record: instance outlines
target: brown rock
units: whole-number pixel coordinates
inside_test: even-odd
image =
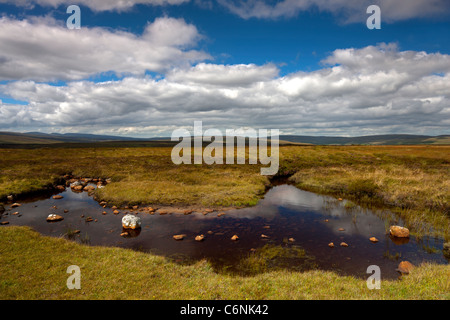
[[[225,212],[220,212],[217,214],[217,218],[218,217],[222,216],[226,214]]]
[[[116,215],[120,213],[118,210],[114,210],[113,213],[114,214]]]
[[[120,235],[120,236],[125,237],[129,235],[129,233],[127,232],[122,232]]]
[[[150,212],[154,212],[156,210],[152,207],[148,207],[148,211]]]
[[[68,209],[64,209],[63,211],[64,213],[68,213],[70,211]]]
[[[106,215],[107,213],[108,212],[104,211],[103,210],[102,215]]]
[[[331,242],[327,245],[331,248],[334,248],[334,244],[335,243]]]
[[[87,217],[85,220],[86,222],[90,222],[95,220],[91,217]]]
[[[2,221],[0,224],[2,225],[6,225],[10,223],[7,221]]]
[[[240,239],[239,238],[237,235],[233,235],[231,238],[231,240],[235,241]]]
[[[188,215],[192,213],[194,211],[190,210],[186,209],[188,210],[184,210],[183,213],[184,215]]]
[[[140,207],[137,205],[133,206],[132,207],[133,210],[136,210]]]
[[[83,186],[82,185],[78,185],[72,188],[74,191],[82,191],[83,190]]]
[[[401,261],[398,266],[397,271],[403,274],[409,274],[414,267],[414,265],[408,261]]]
[[[408,238],[409,236],[409,230],[406,228],[398,226],[391,226],[390,229],[390,234],[395,237],[404,238]]]
[[[291,237],[291,238],[288,239],[289,242],[295,242],[295,239]]]
[[[268,238],[270,237],[264,234],[261,234],[261,238],[265,239]]]
[[[173,239],[178,240],[183,240],[184,236],[183,234],[178,234],[180,235],[175,235],[174,234]]]
[[[157,212],[161,215],[169,214],[168,213],[170,212],[167,210],[162,209]]]
[[[205,237],[204,236],[202,233],[201,235],[197,235],[195,238],[196,241],[203,241]]]
[[[340,246],[344,247],[348,247],[348,244],[344,242],[342,242],[341,241]]]
[[[370,241],[374,243],[378,242],[379,241],[376,237],[372,237],[368,239],[370,240]]]
[[[65,186],[61,185],[57,185],[56,188],[57,189],[61,191],[64,191],[65,190]]]
[[[11,205],[11,209],[12,208],[20,207],[22,205],[18,203],[14,203]]]
[[[343,228],[339,228],[338,231],[345,231],[345,229]]]
[[[45,219],[49,222],[53,222],[60,221],[64,219],[62,216],[55,214],[51,214]]]
[[[51,198],[56,199],[61,199],[64,197],[60,195],[55,195]]]
[[[211,209],[205,209],[204,212],[209,213],[213,212],[215,210]]]

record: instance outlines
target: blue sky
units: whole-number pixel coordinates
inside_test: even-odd
[[[286,134],[335,135],[353,135],[397,133],[448,134],[450,89],[448,84],[450,65],[450,6],[448,1],[402,0],[359,1],[299,0],[269,1],[137,0],[124,9],[114,1],[81,1],[81,30],[68,30],[65,26],[67,2],[63,0],[26,0],[18,1],[0,0],[2,19],[0,26],[0,131],[85,132],[137,136],[168,135],[179,127],[190,128],[195,120],[203,120],[206,127],[232,127],[277,128]],[[369,30],[366,26],[367,4],[378,4],[381,9],[381,30]]]

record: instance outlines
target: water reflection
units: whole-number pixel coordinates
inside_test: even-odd
[[[69,189],[61,193],[63,199],[58,200],[47,198],[23,203],[21,207],[12,210],[20,211],[21,215],[13,215],[10,208],[1,219],[16,225],[28,225],[44,234],[58,236],[70,234],[70,238],[93,245],[119,246],[174,257],[178,261],[194,260],[208,258],[217,270],[230,269],[243,264],[239,261],[246,261],[253,252],[267,252],[271,254],[275,252],[284,259],[281,265],[297,270],[304,270],[302,263],[308,260],[308,266],[314,265],[320,268],[363,277],[367,277],[366,272],[367,267],[372,264],[380,266],[383,278],[396,278],[397,274],[395,270],[400,260],[407,260],[417,265],[424,261],[434,261],[440,263],[448,263],[441,251],[443,241],[429,237],[425,245],[413,238],[407,241],[389,237],[386,232],[389,225],[384,221],[397,219],[387,211],[373,212],[348,203],[331,198],[300,190],[290,185],[280,185],[269,190],[265,196],[255,207],[229,210],[219,218],[216,211],[205,215],[200,212],[185,215],[181,213],[163,215],[134,212],[142,219],[142,228],[137,230],[122,230],[121,220],[126,210],[115,216],[111,208],[103,208],[85,192],[74,192]],[[304,250],[306,259],[287,259],[284,251],[280,252],[273,248],[283,248],[289,252]],[[55,223],[47,223],[46,218],[52,212],[64,217],[63,221]],[[174,234],[184,234],[185,238],[179,242],[173,239]],[[204,241],[195,241],[195,237],[200,234],[206,235]],[[375,244],[369,241],[370,236],[380,240]],[[239,241],[232,241],[231,237],[235,234],[239,236]],[[349,247],[339,247],[340,242],[346,242]],[[334,248],[327,247],[330,242],[335,244]],[[93,221],[87,221],[86,217],[91,217]]]

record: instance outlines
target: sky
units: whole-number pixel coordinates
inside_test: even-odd
[[[273,1],[251,0],[242,1],[230,0],[0,0],[0,131],[62,133],[73,132],[138,137],[170,136],[175,129],[192,130],[195,121],[202,121],[204,130],[214,128],[221,130],[242,128],[265,129],[279,129],[281,134],[337,136],[358,136],[380,134],[414,134],[437,135],[450,134],[450,0],[289,0]],[[366,11],[371,4],[379,6],[381,14],[381,29],[368,29],[366,21],[373,14]],[[71,15],[66,9],[71,5],[78,5],[80,9],[80,29],[69,29],[65,23]]]

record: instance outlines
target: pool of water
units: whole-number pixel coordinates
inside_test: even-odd
[[[382,279],[391,279],[399,277],[396,269],[400,261],[407,260],[416,265],[427,261],[448,264],[448,260],[442,254],[443,240],[429,237],[418,239],[412,236],[409,240],[399,241],[386,233],[390,224],[403,224],[387,211],[374,212],[354,205],[348,206],[347,202],[301,190],[291,185],[281,184],[270,189],[255,207],[227,210],[225,215],[218,216],[219,210],[206,214],[195,212],[191,214],[175,213],[162,215],[136,211],[131,212],[140,216],[142,223],[141,229],[124,238],[121,218],[132,210],[120,210],[120,214],[113,214],[112,208],[104,208],[85,192],[75,192],[68,188],[59,194],[64,198],[57,200],[49,196],[22,201],[20,207],[10,209],[10,204],[5,205],[6,211],[1,217],[0,221],[8,221],[10,225],[26,225],[45,235],[66,236],[69,230],[80,230],[72,239],[92,245],[115,246],[143,251],[165,256],[177,262],[187,263],[201,259],[208,259],[215,269],[239,272],[239,268],[253,255],[270,252],[270,256],[264,256],[265,264],[296,270],[315,268],[335,271],[340,274],[368,278],[366,271],[369,265],[380,266]],[[63,221],[50,223],[45,220],[51,212],[65,217]],[[306,257],[292,256],[295,248],[304,250]],[[177,241],[172,238],[177,234],[185,235],[183,240]],[[200,233],[206,237],[201,242],[194,240]],[[374,236],[379,240],[376,244],[368,240]],[[239,241],[231,240],[232,235],[238,235]],[[331,241],[335,244],[334,249],[327,246]],[[275,247],[281,254],[272,254]],[[341,242],[347,243],[348,247],[339,246]],[[87,222],[86,217],[92,217],[93,221]],[[280,264],[276,262],[277,258],[284,261]]]

